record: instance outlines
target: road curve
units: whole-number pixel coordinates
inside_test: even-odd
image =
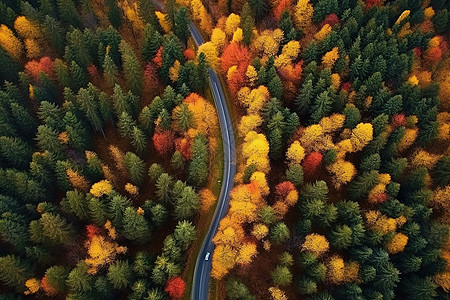
[[[196,262],[193,279],[193,283],[191,295],[191,300],[207,300],[208,296],[212,254],[215,246],[212,240],[218,228],[220,220],[226,215],[229,205],[229,193],[233,186],[234,178],[236,171],[236,163],[235,142],[231,119],[228,110],[225,96],[219,79],[217,73],[213,70],[209,68],[209,84],[211,89],[218,114],[223,142],[224,158],[224,162],[223,181],[216,209],[208,232],[203,243]],[[203,44],[204,40],[197,28],[191,23],[189,27],[192,36],[197,46]],[[208,260],[205,260],[205,256],[209,251],[211,254]]]

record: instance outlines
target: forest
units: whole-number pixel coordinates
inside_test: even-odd
[[[123,299],[138,300],[199,299],[190,295],[195,286],[196,261],[210,264],[212,272],[201,275],[211,299],[250,300],[339,300],[448,299],[450,290],[450,1],[440,0],[2,0],[0,10],[0,300],[27,299]],[[225,126],[234,132],[236,161],[229,161],[224,150],[230,139],[222,134]],[[206,258],[200,248],[211,230],[214,249]],[[211,76],[216,74],[226,99],[217,100]],[[231,184],[225,187],[225,170],[236,163]],[[226,212],[215,231],[212,223],[221,208]],[[224,123],[219,112],[230,114],[231,124]],[[193,31],[198,30],[205,42],[198,44]]]

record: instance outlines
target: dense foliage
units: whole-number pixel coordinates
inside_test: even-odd
[[[449,103],[450,62],[447,35],[450,29],[448,1],[406,1],[264,0],[220,1],[207,3],[215,28],[198,23],[210,40],[199,49],[217,72],[222,74],[237,115],[237,130],[241,142],[237,152],[239,163],[228,214],[221,222],[214,240],[216,247],[212,259],[212,277],[226,281],[224,288],[229,299],[446,299],[450,286],[448,227],[449,221],[448,199],[450,174],[449,169]]]
[[[197,236],[198,211],[207,213],[216,200],[214,193],[207,188],[210,165],[217,153],[218,119],[213,104],[205,98],[208,64],[203,54],[198,55],[188,32],[189,11],[175,2],[167,3],[166,13],[158,12],[151,1],[124,1],[31,0],[27,1],[1,1],[0,6],[0,203],[0,299],[18,299],[25,294],[35,298],[82,299],[156,299],[181,298],[185,292],[186,253]]]

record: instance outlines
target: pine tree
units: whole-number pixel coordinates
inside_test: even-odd
[[[136,127],[136,123],[126,111],[124,111],[119,115],[119,120],[117,124],[119,131],[120,134],[124,137],[132,138],[133,136],[134,128]]]
[[[15,138],[2,136],[0,138],[0,154],[10,166],[15,167],[20,169],[28,167],[29,163],[31,159],[32,150],[30,146],[25,142],[19,138]]]
[[[140,95],[142,87],[142,69],[138,59],[133,51],[129,45],[123,39],[120,43],[119,48],[122,55],[123,68],[127,82],[128,87],[134,95]]]
[[[194,118],[193,114],[189,109],[187,104],[183,103],[182,104],[174,109],[173,113],[173,117],[175,129],[181,131],[181,132],[185,132],[194,125]]]
[[[132,270],[130,266],[129,265],[128,261],[124,261],[118,260],[109,266],[107,276],[108,279],[116,290],[122,290],[126,288],[131,284],[132,278]]]
[[[106,5],[108,8],[108,19],[112,26],[117,29],[120,27],[122,20],[122,18],[121,13],[116,1],[112,0],[106,0]]]
[[[288,267],[279,265],[272,271],[271,276],[274,284],[278,286],[287,286],[291,284],[292,282],[292,274]]]
[[[192,146],[192,159],[188,167],[188,182],[193,185],[199,187],[204,185],[207,179],[208,175],[208,148],[207,141],[205,137],[198,134],[194,139]]]
[[[275,244],[279,244],[284,242],[289,238],[290,234],[289,228],[288,228],[284,222],[278,222],[273,225],[270,229],[270,238]]]
[[[311,116],[310,117],[310,122],[314,124],[315,123],[319,123],[321,119],[329,114],[330,114],[332,107],[332,99],[330,96],[328,91],[323,91],[325,92],[320,93],[316,99],[315,100],[314,104],[310,109]]]
[[[308,114],[309,109],[314,98],[313,83],[312,79],[304,82],[297,96],[294,101],[294,103],[296,110],[300,117],[305,118]]]
[[[252,39],[254,23],[254,20],[252,15],[250,6],[248,2],[244,3],[240,17],[241,15],[241,21],[240,28],[242,28],[243,34],[243,43],[248,46],[250,45]]]
[[[175,151],[171,159],[171,166],[175,171],[180,172],[184,170],[184,159],[182,155],[179,151]]]
[[[126,238],[137,243],[141,244],[146,242],[151,239],[151,230],[149,225],[144,216],[140,215],[136,211],[133,207],[127,207],[125,210],[123,220],[123,233]]]
[[[104,71],[104,77],[106,81],[110,87],[114,87],[115,85],[118,81],[118,69],[111,57],[107,54],[106,53],[104,60],[102,67],[103,67]]]
[[[24,251],[26,246],[29,242],[27,232],[28,224],[23,216],[13,212],[5,212],[1,214],[0,223],[0,235],[4,241],[8,243],[14,247],[15,252],[20,253]]]
[[[140,153],[143,153],[146,148],[147,144],[147,141],[145,135],[142,131],[142,130],[137,127],[138,126],[133,126],[133,131],[131,135],[131,143],[136,150],[137,151]]]
[[[94,277],[87,272],[89,268],[84,261],[79,261],[77,265],[69,274],[67,278],[67,284],[70,292],[77,293],[81,294],[90,292],[93,288],[94,284]]]
[[[144,31],[143,39],[142,50],[141,49],[142,56],[146,61],[149,60],[154,57],[161,45],[162,38],[159,32],[155,30],[153,26],[150,24],[146,24]]]
[[[39,220],[39,223],[42,228],[42,232],[44,236],[54,243],[65,244],[72,240],[74,233],[74,229],[72,225],[59,215],[50,213],[44,213]]]
[[[200,201],[198,196],[191,186],[190,188],[189,186],[184,188],[180,196],[176,199],[174,215],[179,220],[191,218],[196,212],[200,206]]]
[[[67,191],[66,196],[66,197],[63,201],[63,202],[67,202],[68,205],[71,213],[75,214],[77,217],[83,220],[87,220],[89,218],[88,201],[85,196],[84,193],[77,191],[79,190],[74,190],[72,191]]]
[[[184,43],[186,43],[189,36],[189,13],[187,8],[183,7],[180,7],[176,12],[174,19],[174,32],[177,37]]]
[[[183,250],[183,251],[187,250],[190,245],[196,238],[196,233],[195,226],[190,222],[185,220],[183,221],[179,221],[174,231],[174,238]]]
[[[142,182],[144,178],[145,170],[145,162],[141,159],[135,154],[131,152],[127,152],[124,157],[124,163],[128,173],[131,179],[131,182],[136,185],[140,185]]]
[[[18,292],[23,292],[25,285],[26,280],[31,277],[31,272],[30,267],[25,261],[20,259],[20,257],[13,255],[9,255],[0,257],[0,281],[4,284],[15,289]]]

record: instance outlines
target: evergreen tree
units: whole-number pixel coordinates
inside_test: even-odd
[[[183,251],[187,250],[190,245],[196,238],[196,233],[195,226],[190,222],[185,220],[183,221],[179,221],[174,231],[174,232],[173,236],[177,243],[181,247]]]
[[[173,155],[172,154],[171,163],[172,169],[178,172],[183,171],[184,169],[184,159],[182,155],[179,151],[175,151]]]
[[[206,182],[208,175],[208,148],[207,141],[205,137],[201,135],[197,135],[194,139],[192,146],[192,159],[189,165],[187,178],[189,183],[193,185],[198,187],[203,186]]]
[[[320,93],[315,100],[314,104],[310,109],[310,123],[319,123],[321,119],[329,114],[330,114],[332,107],[331,108],[332,103],[332,99],[330,96],[328,91],[323,91],[325,92]]]
[[[196,212],[200,206],[200,201],[198,196],[192,187],[187,186],[183,190],[180,196],[176,199],[174,215],[179,220],[191,218]]]
[[[19,253],[24,251],[26,246],[29,242],[28,240],[27,229],[28,225],[24,217],[16,213],[10,212],[5,212],[1,214],[0,223],[0,236],[2,240],[12,245],[15,251]]]
[[[151,231],[150,227],[148,223],[143,216],[137,213],[133,207],[127,207],[125,210],[123,220],[123,233],[126,238],[137,243],[143,244],[151,239]]]
[[[114,87],[115,85],[118,81],[118,69],[114,62],[108,53],[107,55],[106,53],[104,60],[102,67],[103,67],[104,71],[104,77],[106,81],[110,87]]]
[[[25,281],[31,277],[31,269],[29,265],[23,260],[19,257],[15,255],[9,255],[0,257],[0,281],[7,286],[11,287],[20,293],[24,291],[25,287]]]
[[[75,4],[72,0],[57,0],[57,6],[60,18],[64,22],[68,25],[71,25],[75,27],[75,28],[79,27],[80,23],[80,17]]]
[[[141,66],[138,59],[133,51],[129,45],[123,39],[120,43],[119,47],[122,57],[123,66],[125,77],[127,81],[127,85],[131,92],[136,95],[140,95],[142,87],[142,75],[143,75]]]
[[[156,181],[164,171],[163,167],[160,165],[156,163],[154,163],[149,167],[148,174],[149,176],[151,181],[156,182]]]
[[[161,34],[157,31],[154,28],[151,24],[147,23],[145,28],[144,31],[142,48],[141,52],[144,59],[145,60],[150,60],[157,52],[161,45],[162,39]]]
[[[179,107],[179,109],[175,109],[173,113],[174,127],[183,132],[185,132],[194,125],[194,118],[193,114],[185,103],[182,103]]]
[[[187,8],[185,7],[180,7],[176,12],[174,19],[174,32],[177,37],[185,44],[186,43],[189,36],[189,13]]]
[[[303,170],[300,164],[291,164],[286,171],[286,179],[291,182],[296,186],[298,187],[302,185],[303,185]]]
[[[241,19],[240,28],[242,28],[243,34],[243,43],[248,46],[250,45],[252,39],[254,23],[254,18],[253,18],[250,6],[248,2],[245,2],[244,4],[240,15]]]
[[[274,284],[278,286],[287,286],[291,284],[292,282],[292,274],[288,267],[279,265],[272,271],[271,276]]]
[[[105,3],[108,8],[108,19],[112,26],[117,29],[120,27],[122,21],[120,9],[119,8],[116,1],[112,0],[106,0]]]
[[[296,110],[300,117],[305,118],[307,115],[311,105],[314,96],[313,87],[313,80],[309,80],[304,82],[297,96],[294,101],[294,103]]]
[[[131,179],[131,182],[136,185],[140,185],[143,181],[146,167],[145,166],[145,162],[141,159],[135,154],[131,152],[127,152],[124,157],[124,163],[128,173]]]
[[[270,238],[275,244],[279,244],[284,242],[289,238],[290,234],[289,228],[288,228],[284,222],[279,222],[270,227]]]
[[[445,156],[438,160],[431,173],[431,176],[434,182],[438,185],[444,187],[450,184],[450,156]]]
[[[69,274],[66,282],[70,292],[82,294],[90,292],[93,288],[94,282],[94,277],[88,273],[88,267],[84,261],[79,261],[76,266]]]
[[[107,212],[107,207],[105,203],[100,199],[95,197],[93,197],[89,199],[88,206],[90,218],[91,221],[99,226],[103,226],[105,223],[108,217]]]
[[[108,269],[107,277],[115,289],[120,290],[122,290],[126,288],[131,284],[132,278],[132,270],[127,261],[118,260],[110,265]]]
[[[47,269],[45,273],[45,276],[47,280],[49,285],[54,288],[58,292],[63,292],[67,290],[67,286],[66,281],[68,277],[70,271],[71,270],[67,268],[68,267],[55,265]]]
[[[30,146],[25,142],[19,138],[15,138],[2,136],[0,138],[0,156],[11,166],[16,168],[21,169],[27,168],[31,159],[32,150]],[[0,164],[3,165],[3,159]]]

